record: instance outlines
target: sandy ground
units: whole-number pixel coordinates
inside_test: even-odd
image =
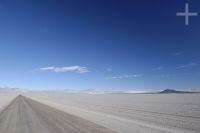
[[[0,117],[0,133],[115,133],[115,132],[111,130],[93,123],[83,119],[77,117],[58,110],[45,105],[22,96],[19,96],[13,100],[9,106],[8,106],[1,112]]]
[[[117,132],[126,133],[145,133],[149,132],[156,133],[200,133],[200,94],[80,94],[58,93],[44,93],[25,93],[22,94],[37,101],[53,107],[68,113],[92,122]]]
[[[13,99],[19,95],[19,93],[11,92],[1,92],[0,90],[0,113],[9,103],[10,105],[10,103]]]

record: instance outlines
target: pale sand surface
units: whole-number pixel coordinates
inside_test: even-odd
[[[0,112],[11,102],[14,98],[18,96],[19,93],[15,92],[1,92],[0,90]]]
[[[0,114],[0,133],[115,133],[115,132],[109,129],[88,121],[56,109],[32,100],[22,96],[19,96],[9,104]]]
[[[41,92],[39,93],[24,93],[23,95],[68,113],[75,115],[79,117],[95,123],[118,132],[125,133],[145,133],[149,132],[156,133],[162,133],[166,132],[173,133],[200,133],[200,94],[85,94],[53,93]]]

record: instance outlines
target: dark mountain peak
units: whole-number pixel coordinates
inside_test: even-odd
[[[180,93],[180,91],[178,91],[170,89],[167,89],[160,92],[161,93]]]
[[[161,93],[196,93],[198,92],[186,91],[180,91],[169,89],[167,89],[160,92]]]

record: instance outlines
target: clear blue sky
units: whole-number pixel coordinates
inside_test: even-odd
[[[59,0],[0,0],[0,87],[10,87],[27,88],[35,90],[54,89],[70,89],[79,90],[83,89],[114,90],[150,90],[173,89],[179,89],[200,88],[200,0],[168,0],[166,1],[156,0]],[[189,26],[185,26],[185,17],[176,17],[176,12],[185,12],[185,3],[189,3],[189,11],[199,13],[198,17],[190,17]]]

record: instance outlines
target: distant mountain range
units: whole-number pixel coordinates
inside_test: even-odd
[[[175,90],[171,89],[167,89],[162,91],[133,91],[117,90],[97,90],[93,89],[79,90],[71,90],[65,89],[67,90],[63,90],[63,92],[70,93],[80,93],[97,94],[161,94],[178,93],[200,93],[199,88],[198,90],[184,91]],[[0,87],[0,92],[26,92],[31,90],[22,89],[18,88]],[[44,92],[53,92],[51,91],[55,92],[53,90],[49,90],[47,91],[41,91]]]
[[[169,89],[167,89],[160,92],[161,93],[198,93],[200,92],[187,91],[180,91]]]
[[[27,90],[24,89],[14,88],[4,87],[0,87],[0,92],[23,92]]]
[[[107,94],[105,93],[110,94],[161,94],[176,93],[200,93],[199,91],[180,91],[171,89],[167,89],[162,91],[148,91],[150,92],[146,91],[132,91],[116,90],[106,90],[108,91],[103,90],[105,91],[92,89],[86,89],[88,90],[77,91],[81,93],[97,94]]]

